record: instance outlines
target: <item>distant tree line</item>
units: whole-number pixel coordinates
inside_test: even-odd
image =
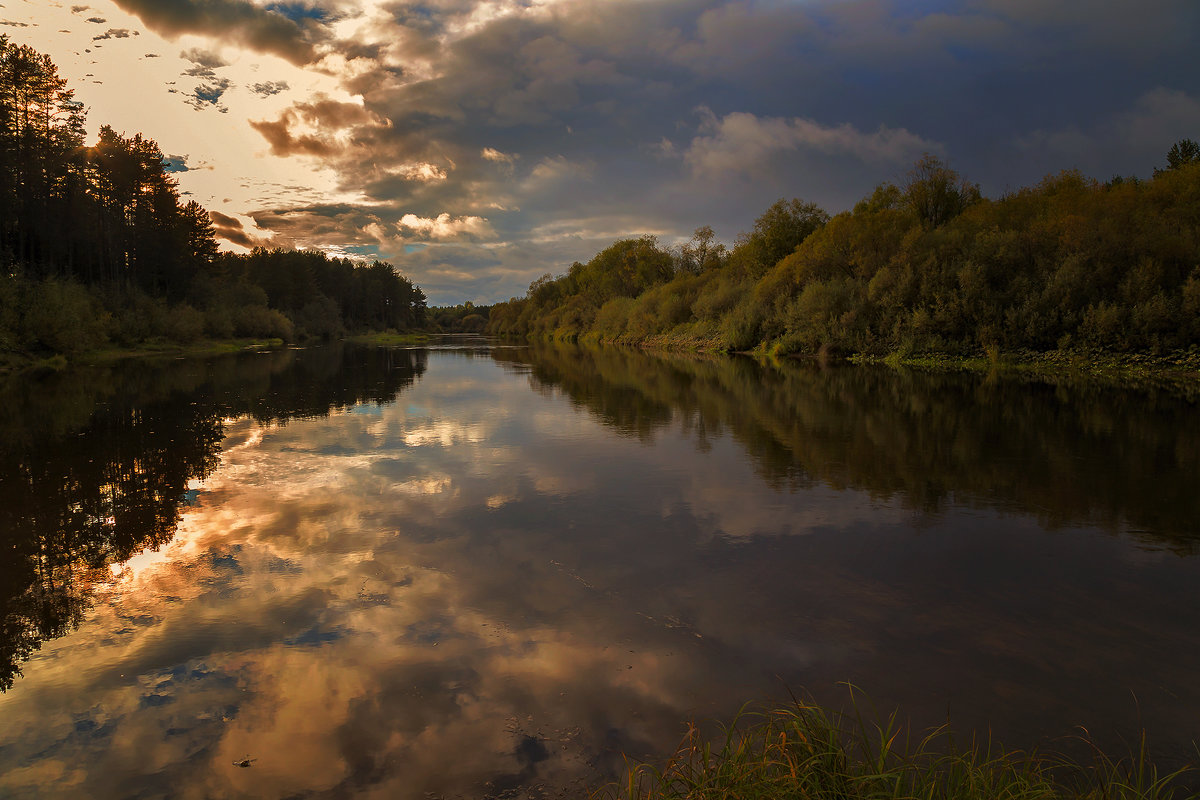
[[[482,334],[486,329],[491,309],[490,305],[475,305],[471,300],[454,306],[434,307],[428,310],[428,321],[431,328],[437,332],[452,333],[469,333]]]
[[[1157,353],[1200,346],[1200,146],[1185,138],[1170,149],[1166,165],[1149,180],[1115,178],[1103,184],[1072,170],[1048,177],[1038,184],[992,201],[937,158],[926,156],[913,167],[903,185],[882,184],[851,210],[831,217],[810,202],[779,200],[728,251],[705,226],[683,246],[664,248],[652,236],[621,240],[557,277],[546,275],[531,284],[526,296],[493,306],[487,330],[498,334],[773,352],[779,354],[858,353],[872,355],[932,353],[974,355],[1004,351],[1062,349]]]
[[[95,145],[85,145],[85,112],[49,57],[0,35],[0,361],[15,354],[76,353],[110,342],[128,346],[159,337],[184,342],[204,337],[330,338],[348,331],[413,328],[424,323],[425,297],[419,288],[382,261],[365,266],[314,251],[258,250],[246,256],[219,253],[208,211],[194,201],[182,202],[157,143],[139,134],[128,138],[103,125]]]

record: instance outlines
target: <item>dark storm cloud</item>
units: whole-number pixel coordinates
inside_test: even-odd
[[[817,0],[805,4],[747,0],[673,0],[501,8],[471,0],[390,3],[345,43],[323,33],[330,15],[311,3],[257,8],[294,26],[301,43],[322,43],[320,70],[336,77],[357,102],[308,97],[272,118],[252,121],[275,156],[308,158],[335,171],[342,189],[366,196],[364,208],[331,215],[304,210],[264,212],[258,223],[300,241],[372,245],[412,274],[425,273],[436,287],[515,294],[540,272],[559,272],[618,236],[651,233],[669,243],[708,223],[728,243],[778,197],[801,196],[835,211],[847,208],[882,181],[899,181],[922,152],[938,154],[993,194],[1038,180],[1047,172],[1079,166],[1096,175],[1148,174],[1174,139],[1197,136],[1200,82],[1190,32],[1200,29],[1200,8],[1191,0],[1112,0],[1100,7],[1021,0],[936,1],[914,5],[892,0]],[[484,251],[451,238],[472,217],[484,220],[493,237]],[[446,237],[418,248],[399,221],[407,214]]]
[[[221,67],[228,66],[228,62],[226,61],[217,53],[200,48],[192,48],[192,49],[180,52],[180,57],[191,62],[197,66],[213,69]]]
[[[279,156],[304,155],[325,158],[344,158],[347,152],[358,148],[373,136],[374,132],[387,126],[387,122],[360,104],[337,101],[319,96],[311,101],[295,103],[276,120],[261,120],[249,122],[269,143],[272,154]]]
[[[305,246],[355,244],[369,239],[359,232],[373,224],[379,224],[381,220],[379,216],[366,209],[350,205],[311,206],[259,211],[250,214],[259,228],[270,230],[290,241],[298,240]],[[346,236],[348,230],[351,236]]]
[[[156,33],[171,38],[186,34],[204,35],[238,43],[260,52],[277,55],[296,64],[307,64],[316,59],[316,46],[329,37],[324,18],[284,13],[281,5],[265,8],[243,0],[114,0],[119,7],[136,16]]]

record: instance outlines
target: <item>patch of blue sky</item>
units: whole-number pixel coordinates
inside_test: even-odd
[[[404,7],[395,12],[397,19],[411,25],[418,21],[421,27],[428,30],[442,30],[444,26],[444,12],[433,6],[420,3],[415,3]]]
[[[328,20],[330,16],[328,10],[309,3],[297,2],[276,2],[266,5],[266,10],[280,14],[291,20],[298,22],[306,20],[313,20],[321,22]]]
[[[209,559],[214,570],[224,572],[240,575],[244,574],[243,569],[234,555],[224,555],[212,554]]]
[[[194,91],[194,95],[199,102],[210,104],[216,104],[220,99],[229,87],[228,81],[219,81],[213,84],[198,86]]]
[[[187,165],[186,156],[173,155],[163,156],[163,168],[166,173],[177,173],[190,171],[190,167]]]
[[[316,626],[295,637],[283,640],[286,646],[318,646],[334,642],[345,637],[347,632],[345,628],[339,626],[323,631],[320,626]]]

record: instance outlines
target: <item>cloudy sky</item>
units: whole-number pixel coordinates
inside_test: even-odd
[[[802,197],[835,212],[846,209],[883,180],[897,181],[923,152],[939,154],[994,197],[1067,167],[1098,177],[1150,174],[1174,140],[1200,137],[1200,6],[1193,0],[557,0],[75,0],[0,0],[0,32],[49,54],[89,109],[92,134],[103,124],[156,139],[175,170],[182,190],[211,210],[226,247],[295,246],[389,260],[424,288],[433,304],[507,299],[543,272],[559,273],[617,238],[649,232],[670,245],[707,223],[728,243],[779,197]]]

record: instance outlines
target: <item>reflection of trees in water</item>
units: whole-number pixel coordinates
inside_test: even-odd
[[[966,374],[898,371],[885,368],[836,367],[828,370],[801,363],[772,367],[747,358],[725,359],[647,355],[615,348],[587,349],[556,344],[498,352],[495,358],[529,365],[532,380],[542,388],[557,387],[616,430],[645,439],[667,424],[680,424],[704,449],[710,436],[725,430],[745,447],[762,477],[776,488],[803,486],[817,481],[836,488],[854,488],[925,511],[936,511],[949,501],[1032,514],[1051,527],[1081,524],[1128,530],[1147,543],[1193,554],[1200,544],[1194,521],[1200,517],[1200,497],[1194,479],[1200,472],[1200,414],[1194,404],[1169,393],[1110,388],[1083,381],[1044,382]]]
[[[9,689],[22,664],[45,641],[77,627],[88,607],[91,583],[111,564],[121,562],[148,548],[159,548],[174,536],[189,479],[207,477],[218,464],[224,418],[248,414],[263,423],[326,415],[332,409],[364,402],[387,403],[426,370],[424,352],[336,347],[305,351],[286,351],[156,365],[135,362],[112,368],[12,379],[0,386],[0,400],[8,412],[0,424],[0,691]]]

